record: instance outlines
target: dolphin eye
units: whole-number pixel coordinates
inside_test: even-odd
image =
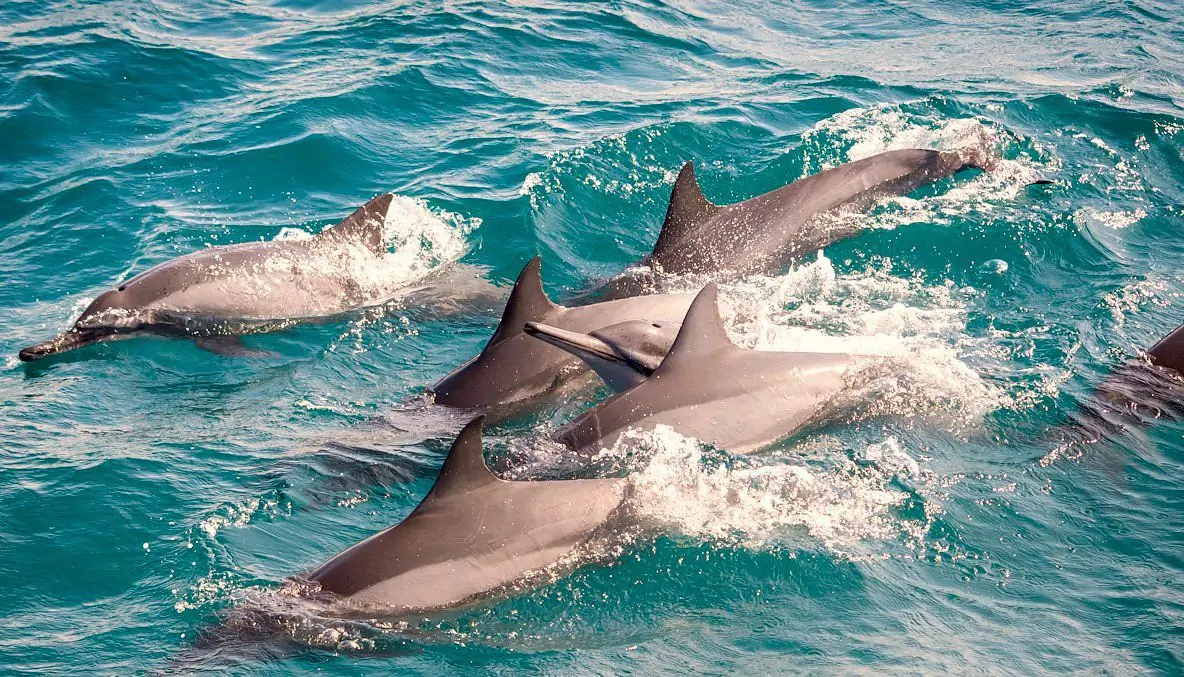
[[[661,328],[662,325],[658,323],[653,323],[652,326],[654,328]]]
[[[117,291],[122,292],[126,290],[126,285],[122,285],[118,287]]]

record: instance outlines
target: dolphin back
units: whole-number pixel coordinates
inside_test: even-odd
[[[556,576],[577,566],[587,558],[602,556],[599,539],[617,531],[606,527],[620,515],[628,486],[625,479],[534,481],[505,481],[493,475],[484,462],[481,435],[483,416],[465,426],[450,450],[437,481],[424,499],[404,521],[354,546],[326,562],[307,577],[325,592],[332,593],[355,605],[384,607],[395,614],[463,606]]]
[[[662,228],[648,262],[667,273],[774,272],[790,258],[823,247],[854,233],[858,228],[819,227],[818,218],[847,206],[862,207],[880,197],[903,194],[968,168],[993,169],[997,161],[987,137],[981,143],[950,151],[911,149],[890,151],[835,167],[742,202],[730,205],[716,205],[705,197],[697,181],[692,162],[685,163],[675,182]]]

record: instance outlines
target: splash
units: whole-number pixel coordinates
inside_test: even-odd
[[[1112,211],[1102,210],[1091,207],[1085,207],[1074,212],[1074,220],[1084,228],[1095,224],[1118,230],[1126,228],[1147,217],[1147,212],[1141,208],[1130,210],[1116,210]]]
[[[208,541],[212,541],[217,538],[219,531],[226,527],[243,527],[251,523],[257,515],[264,515],[270,520],[282,515],[290,515],[293,506],[279,495],[267,495],[262,497],[250,497],[237,502],[232,502],[222,505],[212,514],[201,521],[198,527]],[[189,549],[194,546],[192,534],[188,544]]]
[[[467,236],[480,225],[481,221],[431,207],[423,200],[395,194],[384,220],[384,239],[387,249],[375,266],[374,257],[362,247],[349,248],[345,256],[339,259],[317,261],[326,274],[338,274],[353,279],[360,288],[359,306],[375,305],[390,300],[392,296],[434,273],[444,266],[457,260],[467,252]],[[300,229],[284,228],[275,240],[301,240],[312,235]],[[288,261],[278,260],[273,263],[279,269],[289,265]]]
[[[955,185],[939,194],[921,199],[900,196],[883,200],[891,208],[864,215],[841,214],[840,218],[854,218],[867,227],[889,229],[918,222],[947,223],[972,212],[989,213],[1012,201],[1026,186],[1059,170],[1059,164],[1040,148],[1012,133],[975,118],[953,118],[909,112],[907,105],[882,104],[874,106],[847,110],[820,122],[802,136],[801,151],[804,155],[803,176],[887,151],[914,148],[949,150],[986,142],[1002,153],[1002,158],[995,169]]]
[[[923,416],[954,431],[974,429],[989,412],[1013,404],[1005,392],[979,375],[963,358],[986,359],[996,350],[990,339],[968,336],[965,303],[973,291],[959,288],[950,282],[930,283],[918,276],[904,278],[891,274],[891,261],[882,258],[867,269],[840,274],[822,251],[815,260],[797,265],[781,276],[754,276],[720,284],[721,310],[729,336],[738,345],[759,350],[845,353],[888,358],[874,362],[858,393],[863,415],[898,415],[913,418]],[[709,280],[700,276],[684,276],[670,281],[671,291],[696,292]]]
[[[915,531],[917,526],[897,514],[909,495],[891,484],[899,478],[920,475],[918,464],[893,439],[869,446],[861,464],[844,456],[828,465],[814,467],[772,459],[731,459],[661,425],[651,432],[631,434],[603,453],[607,456],[635,455],[640,447],[649,453],[648,462],[634,475],[634,507],[640,517],[669,532],[712,542],[754,548],[819,544],[834,554],[854,558],[874,556],[874,543]]]

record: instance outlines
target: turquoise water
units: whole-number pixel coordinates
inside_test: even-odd
[[[1058,454],[1054,427],[1069,418],[1109,369],[1184,321],[1184,25],[1173,3],[906,2],[481,4],[9,1],[0,7],[0,664],[9,672],[140,671],[183,665],[265,673],[641,672],[1181,672],[1184,668],[1184,424],[1165,420]],[[397,193],[389,275],[410,282],[452,259],[503,286],[538,252],[552,296],[569,297],[641,258],[653,244],[676,169],[693,158],[707,196],[735,202],[838,163],[900,146],[953,147],[985,125],[1006,158],[995,174],[967,177],[879,205],[859,218],[867,230],[775,276],[726,284],[722,291],[733,338],[749,347],[879,351],[904,365],[854,414],[754,459],[732,459],[666,433],[637,441],[654,459],[637,473],[639,509],[664,533],[609,566],[591,566],[544,589],[408,629],[310,619],[294,633],[308,648],[273,658],[245,647],[221,656],[193,655],[189,643],[229,609],[262,601],[284,580],[405,516],[423,495],[459,421],[415,402],[426,386],[479,350],[497,320],[479,304],[444,310],[397,301],[341,320],[247,340],[280,356],[267,360],[228,360],[181,341],[143,339],[99,346],[51,362],[19,364],[16,350],[61,331],[93,296],[153,264],[201,247],[322,229],[380,191]],[[491,431],[490,450],[520,450],[584,406],[573,401],[546,412],[533,424]],[[1024,188],[1040,176],[1056,185]]]

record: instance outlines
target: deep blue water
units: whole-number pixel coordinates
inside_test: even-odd
[[[432,313],[397,302],[334,322],[248,339],[280,357],[251,361],[215,356],[182,341],[143,339],[98,346],[49,363],[20,364],[16,350],[64,329],[91,297],[156,263],[201,247],[322,229],[382,190],[399,194],[388,277],[409,280],[453,257],[502,287],[538,252],[552,296],[567,297],[637,261],[652,246],[678,166],[695,159],[706,195],[719,203],[740,200],[841,162],[897,147],[954,147],[985,126],[1006,158],[998,172],[944,183],[858,216],[867,230],[775,276],[724,285],[733,338],[752,347],[882,351],[908,366],[852,416],[755,459],[731,459],[670,435],[650,436],[655,461],[638,474],[640,507],[665,533],[611,565],[594,566],[528,594],[413,629],[309,623],[297,635],[312,647],[278,660],[248,653],[230,658],[238,671],[265,673],[660,672],[1174,673],[1184,672],[1184,424],[1164,420],[1059,454],[1053,428],[1068,418],[1109,370],[1184,321],[1184,20],[1173,2],[1082,2],[516,3],[189,2],[8,0],[0,8],[0,662],[8,672],[137,671],[175,667],[196,634],[229,609],[264,598],[284,580],[405,516],[421,497],[459,421],[408,402],[482,346],[497,320],[491,308]],[[550,410],[534,425],[492,431],[491,449],[521,447],[582,408],[582,400]],[[1056,185],[1025,189],[1038,176]]]

